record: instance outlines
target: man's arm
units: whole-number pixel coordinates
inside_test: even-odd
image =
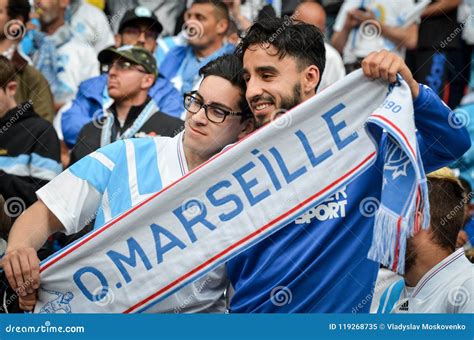
[[[359,20],[356,19],[354,15],[355,10],[348,10],[343,6],[341,8],[336,20],[334,27],[334,32],[331,41],[332,46],[342,55],[350,34],[353,28],[360,24]]]
[[[37,251],[46,241],[49,236],[54,233],[63,230],[63,225],[46,206],[42,201],[37,201],[18,218],[12,228],[9,236],[7,249],[4,257],[1,263],[9,283],[14,290],[17,291],[20,297],[20,308],[27,310],[32,310],[36,301],[36,291],[39,287],[40,282],[39,267],[40,260],[37,255]]]
[[[463,155],[469,148],[471,143],[467,129],[459,124],[461,120],[457,118],[454,112],[450,110],[432,90],[417,83],[403,59],[393,53],[384,50],[372,53],[362,61],[362,68],[366,76],[373,79],[381,79],[394,83],[398,72],[409,85],[412,94],[415,116],[415,123],[418,133],[418,141],[421,155],[426,172],[430,172],[447,165]]]
[[[401,46],[405,47],[409,49],[415,49],[418,43],[418,24],[413,24],[406,27],[394,27],[385,25],[381,25],[381,34],[385,37],[393,42],[397,47],[401,47]]]

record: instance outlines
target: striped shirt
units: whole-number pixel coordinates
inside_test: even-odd
[[[118,141],[102,148],[85,157],[66,170],[37,192],[38,196],[62,223],[67,234],[76,233],[95,218],[94,230],[178,179],[188,172],[182,142],[183,132],[174,137],[135,138]],[[149,312],[179,313],[184,312],[225,312],[224,292],[227,285],[224,267],[220,267],[156,305]]]

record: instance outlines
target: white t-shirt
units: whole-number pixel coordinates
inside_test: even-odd
[[[403,26],[405,17],[413,10],[415,4],[413,0],[345,0],[337,16],[334,26],[334,31],[338,32],[342,31],[345,23],[348,11],[362,7],[371,10],[375,15],[378,21],[383,24],[388,26],[397,27]],[[395,53],[404,58],[405,56],[406,48],[401,47],[399,48],[390,40],[381,36],[380,27],[375,24],[367,23],[366,25],[362,25],[358,28],[354,28],[350,34],[344,48],[343,59],[346,64],[355,62],[358,58],[362,58],[366,56],[371,52],[386,49]]]
[[[396,291],[392,287],[400,282],[395,283],[387,289],[387,294],[382,299],[380,305],[384,307],[385,311],[378,309],[382,312],[401,313],[474,313],[474,265],[468,260],[464,254],[464,249],[460,248],[448,257],[439,263],[424,275],[415,287],[410,287],[404,286],[397,301],[392,305],[384,303],[391,300],[395,297],[390,295],[390,291]]]
[[[341,79],[346,75],[344,64],[340,55],[338,51],[328,43],[325,43],[326,53],[326,63],[319,88],[318,89],[318,93],[336,82]]]

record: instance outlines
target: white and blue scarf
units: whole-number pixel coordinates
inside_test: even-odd
[[[414,226],[428,227],[428,202],[426,181],[417,145],[411,91],[403,79],[392,85],[379,81],[369,81],[359,70],[225,150],[177,181],[41,263],[41,286],[35,312],[118,312],[129,313],[144,312],[178,290],[291,222],[360,176],[380,158],[384,161],[383,183],[373,183],[381,189],[381,206],[376,215],[373,242],[369,257],[403,274],[406,238],[416,232]],[[386,145],[378,150],[382,134],[387,134]]]

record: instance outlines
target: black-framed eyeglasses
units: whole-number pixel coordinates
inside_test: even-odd
[[[117,67],[115,68],[122,71],[125,70],[134,70],[138,71],[142,73],[147,73],[146,70],[141,69],[139,65],[126,60],[122,60],[120,59],[108,64],[104,64],[101,66],[102,72],[109,72],[112,68],[113,67]]]
[[[127,34],[130,38],[134,39],[138,39],[141,34],[143,33],[145,37],[146,40],[153,40],[153,41],[157,40],[157,39],[159,35],[156,31],[147,29],[143,30],[137,27],[127,27],[123,29],[122,34]]]
[[[235,112],[226,110],[219,107],[215,105],[209,104],[204,104],[202,100],[196,95],[198,91],[192,91],[184,95],[184,106],[190,113],[195,114],[202,108],[204,108],[205,114],[208,120],[212,122],[217,124],[221,123],[225,121],[226,116],[241,116],[244,114],[241,112]]]

